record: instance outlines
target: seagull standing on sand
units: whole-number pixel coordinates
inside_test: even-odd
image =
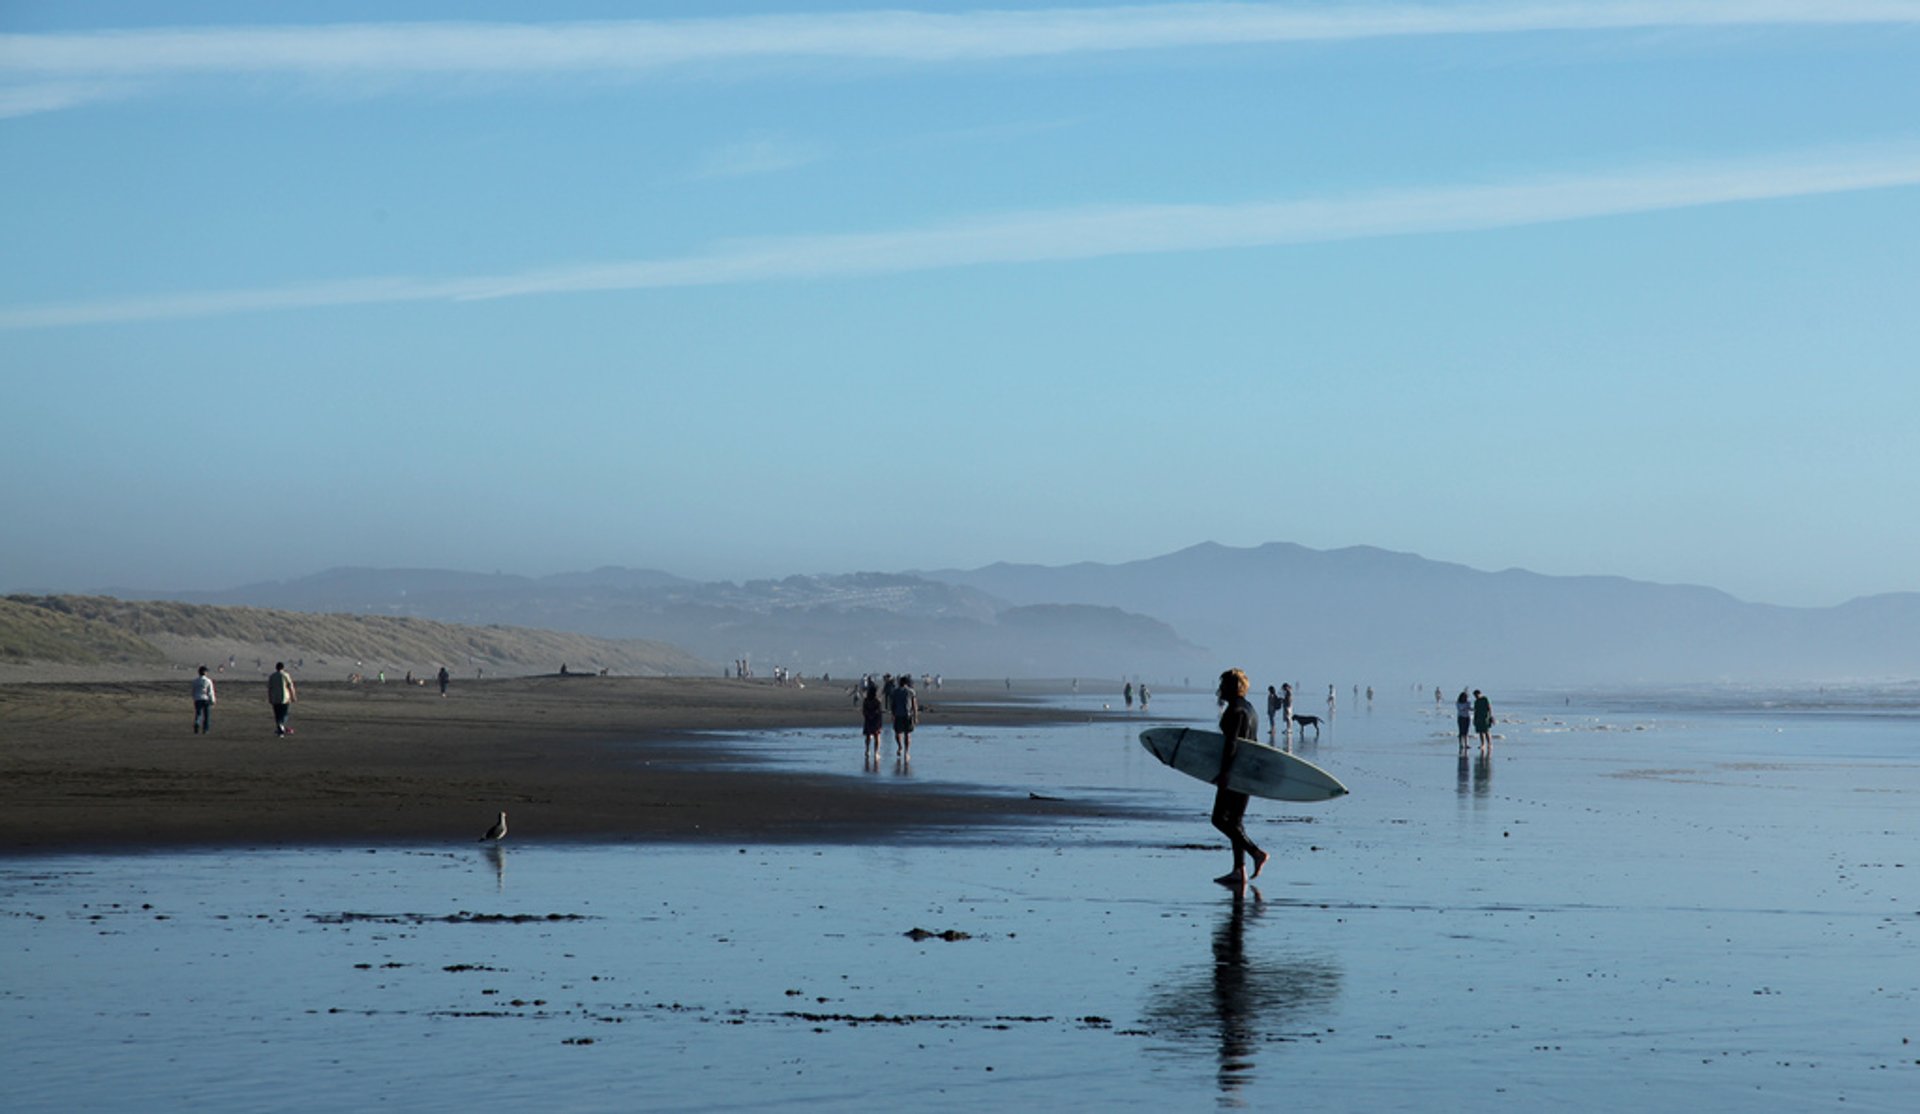
[[[508,830],[506,812],[502,811],[499,815],[498,819],[481,838],[480,842],[497,841],[503,840]]]

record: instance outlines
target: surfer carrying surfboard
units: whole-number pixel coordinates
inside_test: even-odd
[[[1227,788],[1228,780],[1241,740],[1258,740],[1258,714],[1247,698],[1251,683],[1244,671],[1236,668],[1221,673],[1217,695],[1226,706],[1219,723],[1220,732],[1225,740],[1219,772],[1215,778],[1216,794],[1211,817],[1212,825],[1229,839],[1232,848],[1233,871],[1216,879],[1217,883],[1237,888],[1259,875],[1269,857],[1248,838],[1244,830],[1243,819],[1249,803],[1250,795]],[[1246,859],[1249,854],[1253,860],[1252,874],[1246,872]]]

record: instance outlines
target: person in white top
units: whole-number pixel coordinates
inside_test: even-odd
[[[290,706],[297,698],[294,682],[283,663],[276,663],[276,671],[268,678],[268,698],[276,719],[276,736],[292,735],[293,729],[287,724]]]
[[[193,730],[194,734],[211,733],[211,709],[216,700],[216,692],[213,679],[208,675],[207,667],[200,666],[193,684],[194,717]]]

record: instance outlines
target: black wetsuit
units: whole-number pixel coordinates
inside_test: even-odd
[[[1225,737],[1220,774],[1216,780],[1217,790],[1211,818],[1212,824],[1231,841],[1235,873],[1244,871],[1246,854],[1252,854],[1257,860],[1265,857],[1244,833],[1243,820],[1250,799],[1247,794],[1227,789],[1224,783],[1242,740],[1258,740],[1257,712],[1245,697],[1236,697],[1229,702],[1220,719],[1220,732]]]

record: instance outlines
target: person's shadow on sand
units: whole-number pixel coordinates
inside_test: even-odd
[[[1256,952],[1250,956],[1245,943],[1246,926],[1260,918],[1266,907],[1256,886],[1233,894],[1227,912],[1212,936],[1212,964],[1204,971],[1189,971],[1153,990],[1143,1018],[1154,1033],[1171,1038],[1177,1051],[1188,1045],[1204,1045],[1217,1056],[1217,1081],[1223,1100],[1238,1104],[1239,1092],[1254,1080],[1255,1055],[1262,1045],[1283,1043],[1309,1036],[1314,1016],[1324,1011],[1339,995],[1342,977],[1339,968],[1328,961],[1303,959],[1281,963],[1268,962]]]

